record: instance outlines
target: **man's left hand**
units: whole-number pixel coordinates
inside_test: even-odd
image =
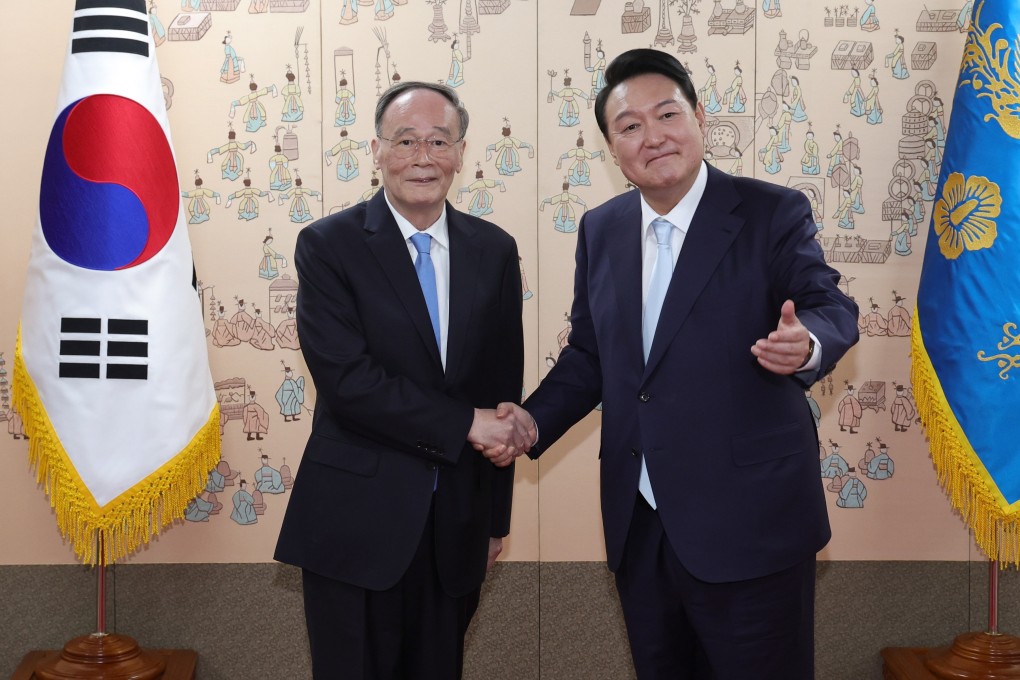
[[[495,563],[497,558],[502,551],[503,547],[503,539],[501,538],[490,537],[489,542],[488,558],[487,560],[486,571],[490,570]]]
[[[796,316],[793,300],[786,300],[782,306],[780,319],[776,329],[765,338],[759,339],[751,348],[751,352],[765,369],[780,375],[792,375],[803,367],[810,345],[810,336],[807,329]]]

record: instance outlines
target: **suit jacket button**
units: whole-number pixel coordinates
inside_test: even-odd
[[[636,449],[632,448],[631,450],[631,454],[636,457],[638,457],[642,454],[639,453],[641,452]]]
[[[438,466],[434,463],[427,463],[426,465],[427,469],[431,470],[432,471],[436,470]]]
[[[647,392],[641,392],[638,397],[641,402],[643,403],[647,403],[651,399],[651,395]]]

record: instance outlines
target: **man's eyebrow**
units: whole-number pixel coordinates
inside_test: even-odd
[[[667,105],[674,104],[678,104],[677,100],[673,98],[669,98],[661,101],[652,108],[659,109]],[[630,109],[626,109],[615,116],[613,120],[615,122],[628,115],[634,115]]]
[[[393,134],[395,136],[399,136],[409,132],[416,133],[417,129],[413,127],[405,127],[396,129]],[[452,136],[449,128],[445,126],[433,126],[432,130],[440,132]]]

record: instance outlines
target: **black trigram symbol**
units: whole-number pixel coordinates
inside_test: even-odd
[[[144,339],[124,339],[128,336],[147,338],[148,320],[107,319],[105,334],[103,330],[103,320],[99,318],[61,317],[61,327],[59,377],[64,378],[75,378],[145,380],[147,375],[148,342]],[[133,358],[136,362],[123,362]],[[105,375],[101,374],[105,367]]]
[[[118,52],[148,57],[149,51],[147,34],[149,29],[148,16],[144,0],[76,0],[71,43],[71,53],[94,52]]]

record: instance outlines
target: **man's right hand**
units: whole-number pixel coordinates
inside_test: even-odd
[[[514,404],[506,402],[500,404],[496,410],[488,409],[475,409],[475,415],[467,440],[479,451],[495,465],[502,467],[508,466],[514,459],[530,450],[537,438],[537,431],[534,421],[528,413]]]

